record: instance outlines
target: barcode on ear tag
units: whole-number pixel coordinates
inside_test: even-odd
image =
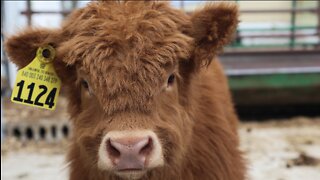
[[[35,107],[43,108],[51,110],[55,109],[61,85],[61,82],[54,69],[53,62],[55,54],[55,49],[51,46],[47,45],[42,47],[38,48],[36,56],[28,65],[18,71],[14,87],[12,93],[11,97],[11,101],[17,103]]]

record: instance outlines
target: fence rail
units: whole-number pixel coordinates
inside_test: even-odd
[[[245,10],[241,10],[239,14],[264,14],[268,15],[273,13],[290,14],[290,26],[286,27],[268,28],[238,28],[236,35],[235,41],[229,47],[231,50],[241,48],[239,49],[248,48],[261,48],[284,47],[293,50],[297,47],[304,47],[306,46],[315,48],[315,49],[320,47],[320,0],[316,7],[308,8],[301,8],[297,7],[297,0],[292,0],[291,8],[273,9]],[[35,14],[60,14],[64,16],[68,15],[71,11],[70,10],[54,11],[36,11],[32,9],[31,1],[27,0],[26,3],[27,10],[21,12],[22,15],[27,15],[28,25],[32,25],[32,16]],[[300,26],[296,25],[296,19],[298,14],[302,14],[305,13],[311,13],[318,17],[318,24],[314,26]],[[278,40],[279,38],[283,40],[287,38],[288,43],[281,43],[275,42],[268,45],[257,45],[255,44],[247,45],[242,41],[246,40],[257,39],[260,38],[267,38],[271,40]],[[297,39],[307,38],[309,37],[316,38],[316,42],[307,41],[303,43],[297,41]],[[315,32],[302,33],[298,31],[310,30]],[[185,3],[180,3],[181,9],[185,9]],[[254,34],[250,34],[250,32],[255,32]],[[186,13],[190,14],[193,12],[188,12]],[[260,32],[259,35],[255,33]],[[284,31],[289,31],[285,33]]]

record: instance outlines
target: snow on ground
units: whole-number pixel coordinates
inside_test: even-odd
[[[64,162],[64,154],[59,154],[51,155],[49,156],[45,154],[31,153],[21,151],[19,152],[13,152],[8,154],[7,156],[3,157],[2,164],[2,175],[1,179],[4,180],[44,180],[44,179],[48,180],[67,179],[67,168]]]
[[[246,153],[249,164],[249,171],[250,179],[255,180],[320,180],[320,119],[308,120],[304,118],[296,118],[296,119],[289,121],[277,123],[273,122],[257,123],[246,123],[242,124],[240,129],[241,147]]]
[[[241,148],[246,154],[249,166],[249,179],[256,180],[320,180],[320,119],[295,118],[290,120],[241,123],[239,132],[241,139]],[[19,143],[11,139],[3,142],[1,150],[2,163],[1,176],[1,180],[53,180],[57,179],[62,180],[67,179],[68,169],[64,157],[64,152],[66,148],[66,144],[54,144],[46,145],[42,143]]]

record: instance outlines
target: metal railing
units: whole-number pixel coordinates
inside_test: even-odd
[[[285,47],[291,50],[293,50],[298,47],[303,48],[310,47],[316,49],[320,47],[320,15],[320,1],[317,2],[317,6],[312,8],[299,8],[297,5],[297,0],[291,0],[291,8],[287,9],[275,9],[253,10],[241,10],[240,14],[270,14],[277,13],[286,14],[290,13],[290,23],[289,27],[273,28],[260,28],[242,29],[238,28],[237,32],[236,41],[230,46],[233,48],[254,48],[259,47],[270,48],[274,48]],[[245,46],[242,42],[246,37],[251,39],[255,38],[284,39],[289,39],[289,43],[277,43],[258,46],[260,45]],[[311,26],[298,26],[296,21],[297,15],[304,13],[310,13],[316,15],[318,20],[317,25]],[[297,42],[297,39],[302,38],[306,38],[309,37],[317,38],[317,42]],[[264,32],[262,33],[256,34],[242,35],[241,32]],[[310,30],[315,32],[301,33],[296,32],[302,30]],[[265,34],[265,32],[269,32],[269,34]]]
[[[252,10],[241,10],[240,13],[243,14],[274,14],[272,13],[290,14],[290,23],[289,27],[265,28],[238,28],[234,42],[227,48],[231,51],[239,49],[252,49],[260,48],[267,49],[286,48],[290,50],[295,50],[295,48],[307,48],[318,49],[320,46],[320,0],[315,7],[309,8],[299,8],[297,4],[297,0],[291,0],[291,8],[285,9],[274,9]],[[52,11],[36,11],[32,10],[31,1],[27,0],[26,3],[26,10],[20,13],[27,16],[28,25],[32,25],[32,15],[37,14],[60,14],[64,16],[68,15],[70,12],[70,10]],[[296,24],[297,15],[304,13],[310,13],[316,15],[318,20],[318,24],[313,26],[300,26]],[[287,40],[287,43],[280,43],[278,42],[258,45],[256,44],[247,44],[243,42],[246,40],[258,40],[263,41],[262,38],[269,40]],[[302,38],[315,38],[318,40],[314,42],[302,42],[296,41]],[[185,3],[182,1],[179,5],[181,9],[185,9]],[[77,1],[75,0],[73,2],[73,8],[76,8]],[[298,32],[301,31],[306,31],[311,29],[311,32]],[[239,3],[239,0],[235,1]]]

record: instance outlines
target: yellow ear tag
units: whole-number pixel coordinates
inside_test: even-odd
[[[11,101],[17,103],[51,110],[55,109],[61,85],[61,82],[54,69],[53,62],[55,54],[55,50],[52,46],[46,45],[38,48],[36,56],[28,65],[18,71],[15,84],[13,90],[11,97]]]

